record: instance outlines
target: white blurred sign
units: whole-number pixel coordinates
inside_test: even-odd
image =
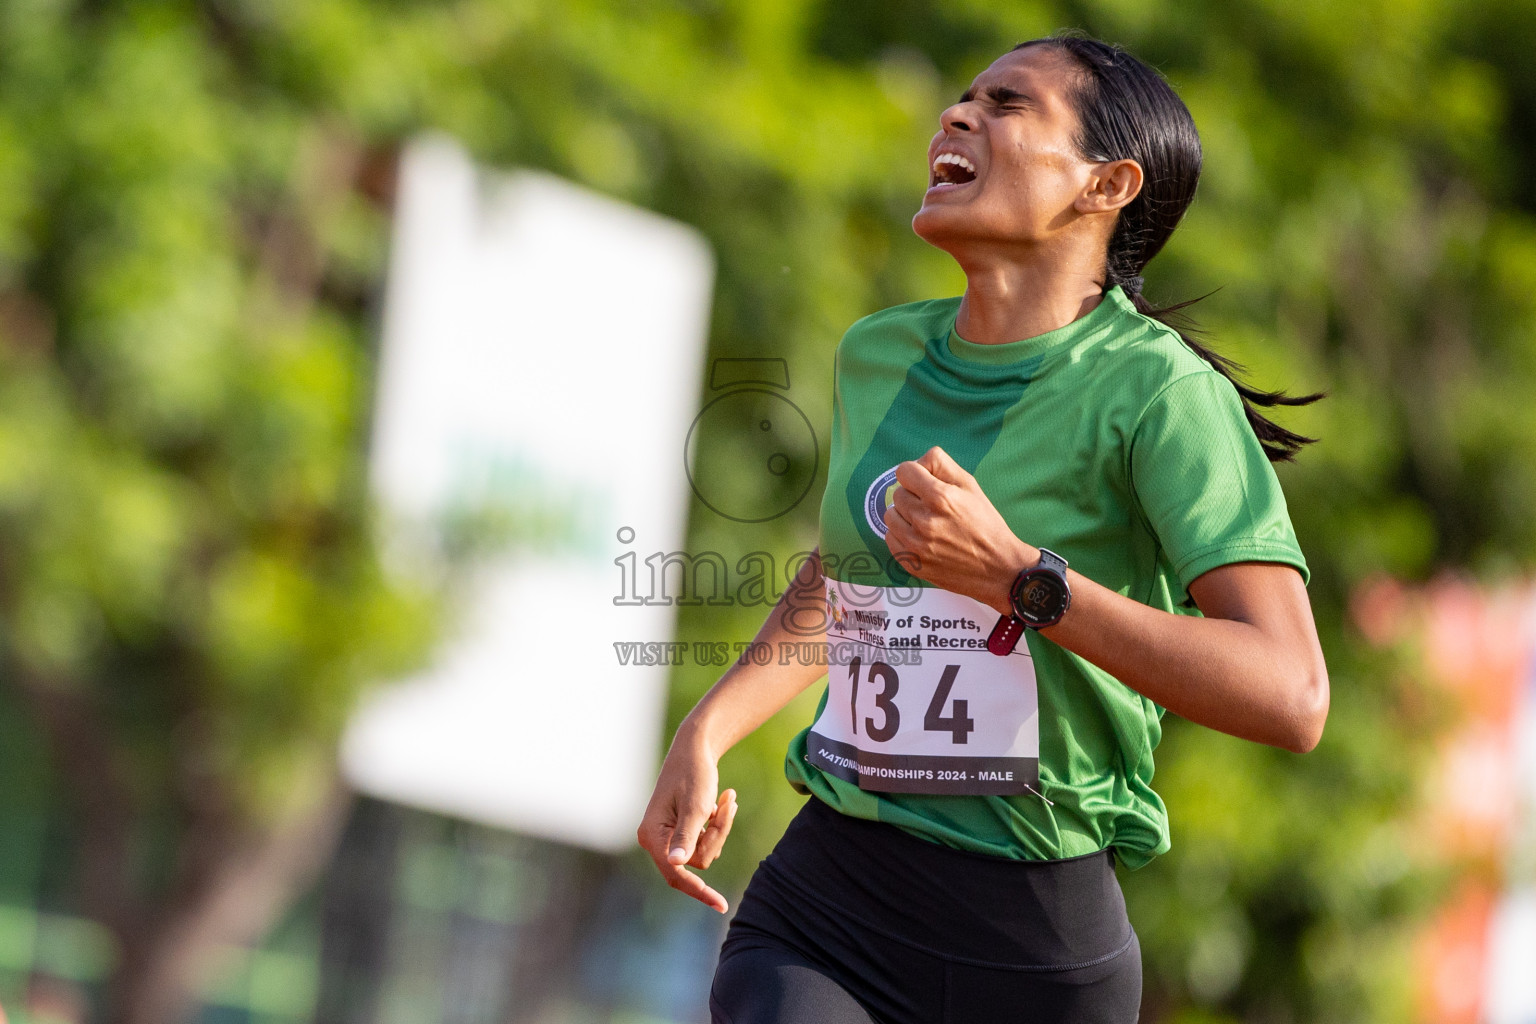
[[[1515,750],[1518,766],[1517,785],[1519,808],[1511,857],[1513,887],[1501,897],[1490,926],[1486,1022],[1490,1024],[1536,1024],[1536,882],[1529,873],[1536,864],[1536,596],[1532,596],[1528,632],[1532,647],[1527,650],[1524,684],[1514,710]]]
[[[1526,887],[1506,894],[1497,908],[1491,924],[1488,999],[1485,1019],[1488,1024],[1533,1024],[1536,1020],[1536,979],[1531,971],[1536,961],[1536,887]]]
[[[713,275],[712,255],[701,236],[685,226],[538,173],[492,174],[476,168],[456,143],[435,138],[411,145],[403,155],[385,316],[372,463],[374,490],[391,516],[396,555],[417,561],[437,543],[445,516],[502,505],[514,529],[541,528],[545,536],[532,551],[522,544],[476,567],[453,634],[424,676],[378,693],[354,716],[343,745],[344,767],[357,788],[384,798],[600,850],[630,847],[657,769],[668,667],[617,664],[615,641],[671,641],[675,610],[669,605],[617,606],[621,573],[613,560],[625,552],[681,550],[687,509],[683,445],[697,405]]]

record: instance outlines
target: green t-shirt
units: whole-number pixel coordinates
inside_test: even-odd
[[[1186,591],[1191,581],[1212,568],[1242,560],[1286,563],[1308,576],[1275,473],[1250,428],[1235,387],[1164,326],[1140,314],[1117,287],[1086,316],[1042,336],[1000,345],[971,344],[953,333],[958,297],[903,305],[870,315],[850,327],[836,351],[830,464],[820,515],[820,549],[827,578],[884,587],[928,585],[904,573],[873,524],[872,484],[891,467],[939,445],[975,478],[1018,538],[1065,556],[1074,570],[1112,590],[1164,611],[1198,615]],[[1166,809],[1151,784],[1163,708],[1032,630],[1025,632],[1038,692],[1038,794],[964,796],[872,791],[814,766],[807,758],[807,728],[789,746],[785,771],[792,785],[855,817],[884,821],[945,846],[1016,859],[1060,859],[1115,847],[1120,860],[1135,869],[1170,847]]]

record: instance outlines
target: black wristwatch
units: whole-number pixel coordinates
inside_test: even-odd
[[[1001,617],[988,639],[988,649],[996,655],[1007,655],[1012,653],[1025,628],[1041,629],[1057,624],[1070,607],[1071,595],[1066,576],[1067,561],[1052,551],[1041,548],[1038,564],[1020,571],[1009,590],[1012,615]]]

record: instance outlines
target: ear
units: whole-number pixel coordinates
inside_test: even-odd
[[[1144,181],[1143,171],[1139,163],[1130,158],[1098,164],[1092,172],[1084,189],[1074,204],[1079,213],[1103,213],[1117,211],[1129,203],[1139,194]]]

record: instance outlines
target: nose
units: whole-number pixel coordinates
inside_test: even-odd
[[[945,109],[940,116],[941,127],[947,131],[963,132],[974,130],[974,123],[970,102],[958,102]]]

